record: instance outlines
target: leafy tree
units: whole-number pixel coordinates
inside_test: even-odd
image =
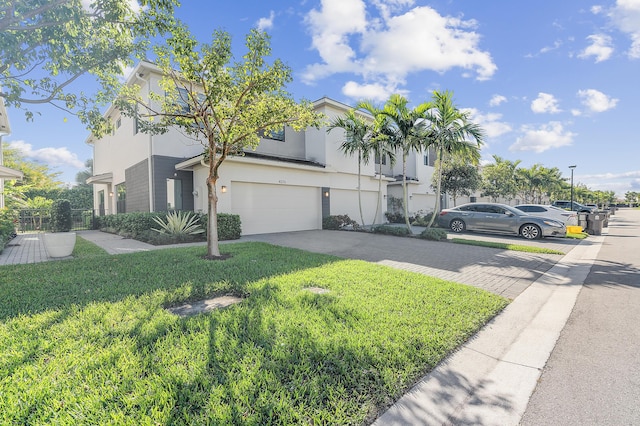
[[[255,148],[260,142],[259,134],[282,130],[283,126],[289,126],[295,130],[302,130],[310,126],[320,127],[321,117],[313,111],[312,105],[308,102],[296,103],[284,89],[285,84],[292,80],[292,70],[279,59],[270,64],[265,60],[271,52],[269,35],[254,29],[246,37],[246,53],[240,61],[233,57],[230,35],[223,31],[215,31],[212,44],[200,44],[183,24],[177,24],[167,40],[167,45],[156,48],[157,62],[164,76],[160,83],[163,94],[151,93],[149,103],[140,97],[139,87],[126,87],[116,104],[125,114],[139,119],[140,129],[145,132],[162,133],[175,126],[186,134],[201,142],[204,149],[204,163],[208,168],[207,186],[208,192],[208,258],[220,258],[217,227],[217,185],[221,165],[231,155],[242,155],[245,148]]]
[[[558,192],[563,186],[563,179],[560,170],[555,167],[550,169],[545,167],[540,164],[535,164],[529,169],[524,168],[516,169],[516,180],[524,203],[542,203],[542,199],[545,195],[549,197],[553,194]]]
[[[85,181],[93,175],[93,159],[87,159],[85,162],[86,169],[81,171],[77,173],[75,178],[77,186],[84,186],[93,187]]]
[[[40,104],[50,104],[75,114],[96,133],[104,132],[107,125],[97,105],[113,100],[118,76],[122,75],[124,65],[131,64],[132,56],[143,57],[150,37],[167,29],[172,20],[173,9],[178,0],[138,0],[143,7],[129,0],[20,0],[3,0],[0,4],[0,95],[8,106],[23,109],[28,119],[33,119],[32,106]],[[93,75],[101,82],[102,89],[94,98],[85,93],[72,90],[72,84],[87,72]]]
[[[10,208],[26,207],[25,203],[29,197],[27,192],[34,189],[49,190],[53,190],[61,187],[62,182],[58,180],[60,172],[54,172],[50,171],[47,165],[29,161],[22,156],[19,150],[14,148],[10,148],[8,144],[3,143],[3,147],[4,165],[10,168],[21,171],[24,176],[22,180],[18,181],[9,180],[4,182],[5,200],[6,206]]]
[[[344,139],[339,148],[344,154],[350,156],[357,155],[358,169],[358,199],[359,211],[362,225],[365,225],[362,208],[361,189],[361,167],[363,163],[368,164],[371,152],[369,143],[372,133],[373,125],[369,122],[363,116],[352,109],[348,111],[343,117],[337,117],[329,123],[327,133],[336,128],[340,128],[344,130]]]
[[[429,229],[433,224],[437,213],[440,209],[440,199],[442,179],[442,165],[449,159],[455,157],[462,158],[476,164],[480,157],[479,147],[483,143],[484,131],[480,126],[470,121],[468,113],[460,111],[453,103],[453,93],[448,91],[443,92],[433,91],[432,107],[427,114],[427,119],[429,123],[429,145],[434,147],[436,151],[436,162],[441,165],[436,171],[437,175],[436,194],[437,194],[435,208],[428,225]]]
[[[481,172],[483,180],[482,187],[482,195],[491,197],[495,201],[499,198],[505,198],[510,201],[517,193],[516,169],[521,160],[512,161],[506,160],[497,155],[493,155],[495,163],[483,167]]]
[[[383,108],[379,113],[382,117],[380,119],[385,125],[383,132],[387,137],[395,146],[394,147],[402,152],[402,165],[403,169],[402,180],[405,223],[409,232],[412,233],[408,210],[408,197],[406,179],[407,159],[410,152],[415,151],[420,151],[426,148],[429,142],[429,135],[425,119],[426,113],[431,107],[431,103],[422,103],[416,106],[411,110],[408,106],[408,101],[404,96],[397,94],[393,94],[385,104]]]
[[[637,203],[639,201],[640,197],[640,193],[633,191],[627,191],[625,194],[625,201],[630,204],[631,207],[633,203]]]
[[[450,161],[443,164],[437,164],[436,167],[438,170],[442,166],[441,181],[441,191],[452,195],[455,207],[457,198],[462,195],[467,196],[476,191],[481,185],[482,179],[477,167],[469,163],[461,161]],[[437,179],[439,174],[435,173],[432,177],[432,186],[436,188],[438,183]]]
[[[389,120],[385,115],[381,114],[381,109],[375,106],[370,102],[362,101],[357,104],[356,108],[368,112],[373,118],[373,123],[372,134],[369,139],[368,148],[377,160],[379,165],[378,173],[378,195],[375,213],[372,223],[372,226],[376,224],[382,199],[382,185],[383,175],[382,171],[383,159],[388,158],[390,165],[395,164],[395,150],[394,148],[397,144],[394,138],[394,132],[390,131]]]

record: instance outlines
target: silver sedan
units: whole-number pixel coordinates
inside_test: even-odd
[[[567,232],[565,223],[557,220],[530,215],[507,205],[495,203],[470,203],[449,209],[443,209],[440,213],[438,219],[439,226],[446,228],[458,233],[466,230],[499,233],[506,233],[519,235],[527,239],[535,239],[545,237],[565,237]]]

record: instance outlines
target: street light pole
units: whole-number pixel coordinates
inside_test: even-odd
[[[573,178],[574,170],[576,167],[576,165],[572,165],[568,167],[571,169],[571,179],[570,198],[570,209],[573,210],[574,196],[574,182]]]

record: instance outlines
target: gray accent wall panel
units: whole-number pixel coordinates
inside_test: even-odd
[[[144,160],[125,170],[126,196],[126,212],[149,212],[149,196],[148,161]]]

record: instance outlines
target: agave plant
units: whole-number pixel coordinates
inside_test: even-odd
[[[194,235],[204,233],[204,230],[201,228],[197,217],[188,212],[174,211],[168,213],[164,222],[161,218],[155,217],[152,219],[162,228],[160,229],[152,228],[154,231],[171,235]]]

